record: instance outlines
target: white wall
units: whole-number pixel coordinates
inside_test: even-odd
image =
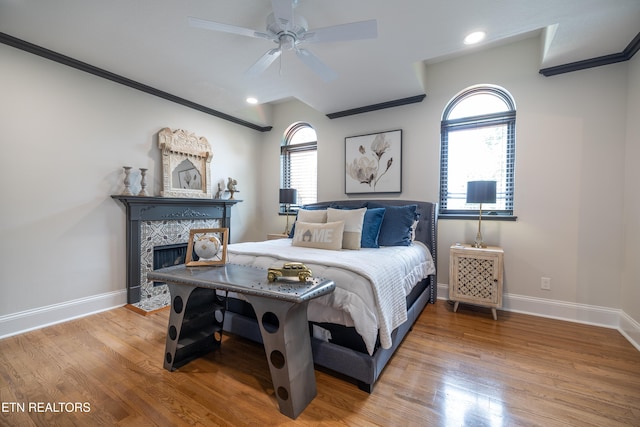
[[[625,147],[627,64],[617,64],[551,77],[544,77],[538,73],[540,48],[538,39],[532,38],[427,66],[424,72],[425,100],[418,104],[331,120],[295,100],[275,106],[275,128],[265,139],[263,160],[271,166],[261,187],[264,194],[273,194],[272,203],[265,203],[267,228],[272,232],[282,229],[285,220],[277,217],[276,193],[278,182],[278,150],[284,129],[294,121],[308,121],[318,130],[319,172],[319,200],[344,199],[344,137],[393,129],[403,129],[403,194],[386,197],[438,201],[440,116],[448,101],[460,91],[471,85],[485,83],[501,85],[514,96],[517,107],[517,127],[515,212],[518,222],[483,221],[483,234],[487,242],[505,247],[505,292],[516,295],[620,309],[624,244],[622,218]],[[452,243],[473,240],[477,225],[475,221],[441,220],[439,227],[439,283],[448,284],[448,248]],[[552,291],[540,290],[540,276],[552,278]]]
[[[283,231],[285,219],[278,216],[279,150],[284,130],[295,121],[307,121],[318,130],[319,200],[344,199],[344,137],[393,129],[403,130],[403,193],[385,197],[438,201],[439,129],[443,107],[460,90],[477,83],[496,83],[509,91],[517,102],[516,222],[483,222],[483,233],[488,243],[502,245],[506,251],[505,292],[512,296],[623,309],[633,329],[639,330],[640,271],[638,266],[639,214],[636,185],[640,177],[635,166],[639,157],[640,59],[548,78],[539,75],[538,40],[531,39],[426,66],[422,71],[427,97],[422,103],[332,120],[294,99],[273,106],[273,131],[262,134],[0,44],[0,122],[2,126],[0,253],[0,330],[23,313],[113,293],[116,301],[125,302],[125,210],[109,196],[122,190],[122,165],[149,168],[150,192],[160,193],[160,162],[156,134],[163,127],[187,129],[208,138],[213,148],[212,174],[214,179],[238,178],[242,203],[233,208],[232,241],[261,240],[268,233]],[[441,220],[439,230],[439,283],[448,284],[448,246],[454,242],[474,239],[476,221]],[[552,291],[540,291],[540,276],[552,277]]]
[[[232,176],[238,180],[242,202],[233,208],[231,240],[237,241],[258,236],[262,228],[254,213],[261,200],[257,186],[261,172],[258,148],[263,137],[261,133],[178,105],[38,57],[0,44],[0,119],[1,125],[0,186],[0,317],[84,298],[116,293],[115,301],[125,302],[125,209],[109,196],[122,192],[122,165],[149,168],[149,191],[157,196],[161,188],[161,164],[156,132],[165,127],[185,129],[206,137],[212,146],[214,155],[211,164],[212,178],[217,181]],[[138,188],[139,179],[137,170],[133,180]]]
[[[626,64],[618,64],[550,77],[539,75],[538,40],[533,38],[521,42],[435,65],[427,69],[427,91],[438,112],[456,92],[470,85],[480,83],[494,83],[506,88],[515,98],[517,109],[515,213],[518,217],[518,222],[485,222],[484,239],[505,248],[505,292],[514,294],[616,308],[620,306],[620,290],[623,248],[621,219],[626,109]],[[469,223],[465,228],[459,221],[441,221],[440,241],[442,249],[456,241],[469,241],[473,234]],[[552,278],[552,291],[540,290],[540,276]],[[448,258],[441,257],[440,272],[448,265]]]
[[[640,201],[638,186],[640,182],[640,169],[638,165],[640,158],[640,102],[640,55],[636,54],[629,64],[628,93],[627,130],[626,137],[624,195],[624,235],[625,259],[623,277],[621,306],[625,313],[637,322],[640,323]],[[640,335],[635,339],[640,343]]]

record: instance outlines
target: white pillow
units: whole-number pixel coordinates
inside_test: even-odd
[[[293,238],[295,231],[296,222],[299,221],[310,223],[327,223],[327,213],[326,209],[317,210],[305,209],[299,209],[296,216],[296,221],[293,225],[289,235],[290,238]]]
[[[340,250],[342,246],[344,223],[343,221],[324,223],[310,223],[297,221],[292,243],[293,246],[298,246],[334,250]]]
[[[344,228],[342,244],[342,248],[349,249],[359,250],[361,247],[362,229],[364,220],[364,216],[367,208],[351,209],[343,209],[327,208],[327,222],[344,221]]]
[[[298,209],[297,220],[298,221],[310,223],[327,223],[327,209],[320,210],[316,210]]]

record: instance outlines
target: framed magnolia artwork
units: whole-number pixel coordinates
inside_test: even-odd
[[[345,157],[346,161],[345,182],[345,194],[379,193],[400,193],[402,189],[402,129],[355,136],[345,138]]]

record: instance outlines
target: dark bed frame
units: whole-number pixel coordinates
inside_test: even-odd
[[[353,381],[364,391],[371,393],[384,368],[427,304],[436,302],[437,296],[437,275],[433,274],[418,284],[407,298],[408,313],[406,321],[392,332],[392,347],[386,350],[377,345],[373,355],[367,354],[361,339],[354,329],[336,325],[320,324],[324,328],[329,329],[335,339],[330,342],[323,341],[312,336],[311,341],[314,364],[319,368],[323,368],[331,373],[336,373]],[[437,203],[403,200],[382,200],[354,199],[348,200],[314,203],[304,207],[316,209],[330,207],[360,208],[367,206],[369,202],[387,206],[417,205],[419,217],[414,239],[425,243],[430,250],[434,263],[437,263]],[[225,315],[224,330],[230,333],[244,337],[262,343],[261,333],[251,307],[238,299],[230,302]]]

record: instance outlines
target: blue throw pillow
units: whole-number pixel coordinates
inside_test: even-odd
[[[378,239],[386,209],[384,208],[368,208],[365,213],[362,231],[361,243],[361,247],[366,248],[378,248],[379,244]]]
[[[417,205],[407,205],[403,206],[385,206],[385,212],[377,242],[381,246],[409,246],[411,243],[411,236],[413,224],[417,217]],[[369,207],[381,207],[384,205],[370,203]]]

